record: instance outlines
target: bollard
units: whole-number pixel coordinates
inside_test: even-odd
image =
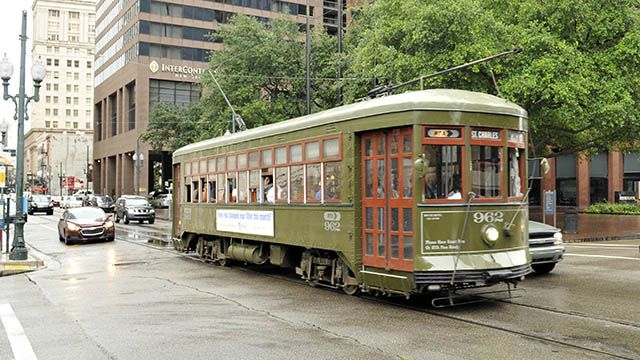
[[[563,232],[568,233],[577,233],[578,231],[578,213],[576,208],[568,208],[565,212],[564,225]]]

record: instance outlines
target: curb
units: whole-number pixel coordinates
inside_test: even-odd
[[[32,251],[29,251],[28,258],[27,260],[9,260],[9,254],[0,254],[0,277],[5,276],[14,275],[22,273],[36,271],[41,269],[45,267],[43,260],[32,254]]]

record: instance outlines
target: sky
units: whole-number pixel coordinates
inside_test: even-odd
[[[27,36],[25,90],[27,96],[33,96],[33,84],[30,73],[31,65],[31,53],[32,17],[31,8],[33,0],[0,0],[2,3],[3,17],[0,24],[0,60],[6,55],[14,69],[12,77],[10,80],[9,91],[9,95],[17,95],[19,87],[20,51],[20,44],[19,37],[21,30],[22,10],[27,10]],[[0,123],[4,118],[9,123],[8,138],[8,148],[15,149],[17,136],[17,121],[13,120],[15,112],[15,107],[12,100],[0,100]],[[30,125],[27,121],[25,125],[25,130],[30,129]]]

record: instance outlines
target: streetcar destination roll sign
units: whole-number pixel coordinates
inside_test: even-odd
[[[444,129],[428,128],[427,127],[425,136],[428,138],[460,138],[461,132],[457,129]]]

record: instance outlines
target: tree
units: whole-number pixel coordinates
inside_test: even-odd
[[[520,55],[471,68],[431,80],[427,87],[452,87],[497,94],[521,105],[529,112],[529,122],[538,155],[584,152],[599,152],[614,148],[634,149],[640,129],[637,112],[640,99],[638,95],[639,47],[638,5],[632,1],[603,2],[598,0],[570,1],[508,0],[446,0],[437,2],[390,0],[378,0],[371,5],[363,8],[355,18],[349,37],[349,74],[354,77],[376,78],[382,83],[397,83],[506,50],[519,43],[525,49]],[[364,95],[364,85],[352,86],[347,93],[351,99]]]
[[[156,105],[149,116],[150,120],[149,124],[147,128],[140,137],[141,140],[150,144],[152,148],[157,150],[164,149],[172,151],[196,141],[202,140],[207,138],[207,132],[202,130],[201,124],[202,114],[202,106],[198,101],[185,107],[176,106],[171,104],[160,103]]]
[[[294,21],[283,19],[271,19],[267,24],[254,18],[236,14],[228,25],[223,25],[216,36],[224,40],[222,49],[211,54],[210,68],[225,93],[236,110],[243,118],[249,128],[277,122],[306,114],[305,49],[304,34],[299,31],[300,25]],[[326,80],[318,77],[337,77],[337,58],[335,54],[335,39],[320,31],[312,31],[312,112],[335,106],[337,81],[333,79]],[[204,108],[208,118],[223,124],[227,129],[231,118],[231,111],[208,73],[202,77],[202,85],[207,89]]]

